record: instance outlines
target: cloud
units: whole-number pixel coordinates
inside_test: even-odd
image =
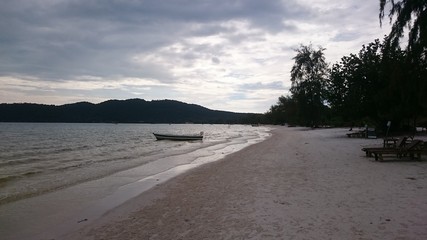
[[[160,99],[169,98],[203,105],[212,108],[236,111],[242,109],[263,112],[290,88],[289,73],[292,64],[293,50],[301,44],[321,45],[327,48],[326,55],[328,61],[334,62],[346,54],[359,51],[361,46],[383,36],[388,29],[378,27],[378,3],[367,0],[357,2],[346,0],[332,2],[324,0],[271,0],[267,1],[251,0],[199,0],[108,0],[16,0],[3,2],[0,11],[0,76],[11,81],[8,85],[0,86],[2,93],[1,102],[20,102],[24,99],[39,102],[60,104],[76,99],[99,101],[114,98],[139,97],[149,99]]]
[[[342,41],[353,41],[359,38],[360,37],[358,33],[349,31],[347,32],[340,32],[336,34],[332,39],[331,37],[331,41],[341,42]]]
[[[265,30],[280,31],[283,26],[281,21],[285,13],[295,15],[303,10],[288,10],[298,9],[294,3],[287,7],[278,1],[271,1],[261,2],[256,0],[246,1],[195,1],[185,0],[163,1],[105,1],[101,0],[77,1],[18,1],[8,1],[2,6],[1,29],[5,35],[6,40],[2,41],[1,49],[4,54],[1,63],[9,63],[7,67],[0,67],[2,73],[27,72],[41,77],[52,78],[85,74],[110,76],[115,75],[133,75],[144,74],[143,70],[136,68],[126,60],[135,53],[144,54],[196,35],[203,36],[224,35],[233,34],[236,30],[222,23],[236,21],[245,21],[253,28],[259,28]],[[241,34],[240,38],[249,37]]]
[[[220,60],[216,57],[213,57],[212,59],[212,63],[215,64],[220,64]]]
[[[252,84],[245,84],[241,85],[241,88],[251,90],[268,89],[282,89],[283,87],[283,82],[279,81],[274,81],[276,82],[266,83],[259,82]]]

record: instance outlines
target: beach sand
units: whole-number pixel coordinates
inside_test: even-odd
[[[352,139],[345,137],[346,129],[325,129],[313,130],[298,128],[276,127],[269,139],[227,156],[223,159],[189,171],[155,187],[109,212],[99,219],[79,230],[57,239],[413,239],[427,239],[427,161],[399,161],[376,162],[371,158],[366,158],[360,148],[368,145],[381,144],[381,139]]]

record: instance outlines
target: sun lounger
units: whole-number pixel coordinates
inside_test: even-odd
[[[396,147],[397,142],[398,142],[403,138],[399,138],[387,137],[383,139],[383,147]]]
[[[375,128],[366,128],[366,129],[355,132],[345,134],[350,138],[377,138]]]
[[[407,139],[407,137],[401,137],[403,138],[399,138],[394,145],[383,145],[383,147],[373,147],[361,148],[363,149],[361,150],[365,152],[367,157],[371,157],[373,152],[378,151],[385,149],[398,149],[403,147],[404,146],[405,146]]]
[[[375,128],[368,128],[366,131],[366,137],[368,138],[375,139],[377,138]]]
[[[366,130],[361,130],[363,131],[359,131],[351,133],[347,133],[346,135],[350,138],[362,138],[366,137]]]
[[[390,156],[399,158],[406,157],[410,157],[411,159],[415,159],[415,155],[417,159],[421,159],[421,155],[423,154],[427,154],[427,150],[421,147],[423,141],[419,140],[413,140],[410,144],[403,146],[399,148],[385,148],[372,150],[371,149],[370,154],[375,156],[375,161],[383,161],[385,156]]]

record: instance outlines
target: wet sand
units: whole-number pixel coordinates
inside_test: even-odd
[[[366,158],[360,148],[368,145],[381,144],[381,139],[351,139],[346,137],[347,129],[331,129],[309,130],[298,128],[277,127],[269,139],[227,156],[221,160],[201,166],[153,188],[120,206],[110,211],[101,218],[72,233],[57,239],[424,239],[427,235],[427,161],[399,161],[376,162],[371,158]]]

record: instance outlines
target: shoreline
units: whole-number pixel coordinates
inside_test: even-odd
[[[362,146],[379,144],[382,139],[350,139],[345,136],[346,129],[329,129],[311,130],[277,127],[269,139],[229,155],[218,161],[199,167],[155,187],[109,212],[97,221],[66,237],[65,239],[294,239],[423,239],[427,234],[427,186],[427,162],[402,161],[376,162],[370,158],[366,158],[361,150]]]

